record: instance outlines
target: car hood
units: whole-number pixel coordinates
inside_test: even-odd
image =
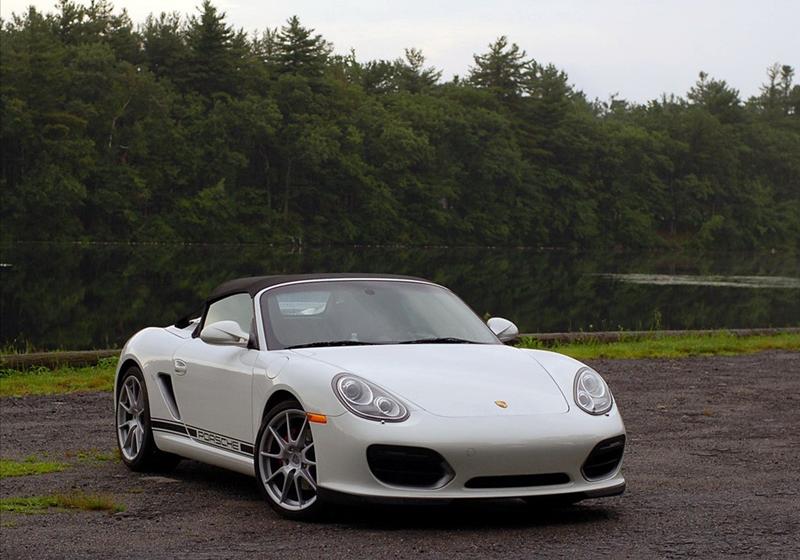
[[[345,372],[353,373],[377,384],[401,398],[433,414],[450,417],[528,415],[562,413],[569,411],[568,402],[548,372],[528,353],[503,345],[443,344],[422,344],[319,348],[311,348],[300,351],[304,356],[329,364]]]

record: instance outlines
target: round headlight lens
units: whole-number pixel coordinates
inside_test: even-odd
[[[576,374],[574,389],[574,398],[576,403],[581,409],[590,414],[598,415],[607,413],[611,408],[613,403],[613,399],[609,389],[602,377],[596,372],[588,368],[583,368]]]
[[[405,420],[408,416],[408,411],[405,405],[396,397],[379,387],[358,377],[348,374],[340,374],[334,378],[333,384],[334,392],[347,409],[359,416],[372,420],[396,422]]]
[[[363,382],[357,379],[350,377],[342,378],[339,382],[340,391],[344,398],[355,405],[366,405],[373,401],[373,394],[369,387]]]
[[[395,401],[389,398],[383,397],[378,397],[374,403],[377,409],[383,414],[391,418],[394,418],[400,415],[400,408],[399,404]]]

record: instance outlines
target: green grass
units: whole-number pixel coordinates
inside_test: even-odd
[[[0,479],[11,477],[25,476],[63,471],[70,466],[66,464],[52,461],[41,461],[32,456],[20,461],[8,459],[0,459]]]
[[[0,498],[0,512],[8,512],[30,514],[38,514],[45,513],[51,508],[66,510],[103,511],[116,512],[125,511],[124,505],[116,504],[111,496],[94,494],[86,494],[82,492],[72,492],[67,494],[59,494],[48,496],[16,497]]]
[[[81,463],[93,463],[119,460],[121,458],[118,448],[108,452],[104,452],[96,449],[86,451],[79,451],[74,453],[74,457]],[[68,453],[67,457],[73,456],[73,453]]]
[[[103,359],[96,366],[78,367],[63,367],[55,369],[38,368],[21,371],[8,369],[0,370],[0,397],[17,397],[31,395],[65,394],[79,392],[112,391],[115,370],[117,362],[116,358]]]
[[[552,350],[580,359],[614,358],[619,359],[650,358],[678,358],[682,357],[747,354],[774,349],[800,351],[800,333],[787,333],[771,335],[737,336],[725,332],[708,335],[693,335],[653,338],[631,338],[616,342],[604,342],[589,340],[579,342],[550,344],[528,338],[522,340],[518,346],[525,348],[536,348]],[[44,368],[22,371],[5,369],[0,371],[0,397],[63,394],[79,392],[102,391],[110,392],[113,388],[113,380],[117,359],[110,358],[102,360],[96,366],[80,367],[63,367],[52,370]]]
[[[660,358],[677,358],[695,356],[707,356],[747,354],[768,350],[781,350],[800,351],[800,333],[788,333],[771,335],[737,336],[726,333],[707,335],[693,335],[655,338],[643,338],[624,340],[617,342],[605,342],[588,340],[574,343],[563,343],[549,344],[528,338],[521,341],[519,346],[525,348],[533,348],[550,350],[564,354],[580,360],[604,358],[625,359]]]

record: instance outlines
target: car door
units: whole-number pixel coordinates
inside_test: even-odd
[[[175,371],[172,376],[176,400],[181,417],[191,437],[203,443],[235,452],[251,453],[254,439],[252,408],[252,381],[254,365],[258,356],[258,350],[232,345],[211,344],[204,341],[198,336],[181,345],[173,358]],[[211,304],[206,314],[203,327],[219,321],[230,320],[237,322],[245,332],[249,332],[253,324],[253,303],[249,294],[234,294]]]

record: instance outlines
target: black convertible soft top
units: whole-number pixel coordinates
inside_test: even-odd
[[[206,301],[206,305],[226,296],[241,293],[247,293],[252,297],[265,288],[285,283],[309,280],[322,280],[329,279],[333,280],[350,279],[392,279],[426,281],[419,277],[385,274],[363,273],[328,273],[318,274],[300,274],[263,276],[239,278],[224,282],[212,291]]]
[[[333,280],[350,279],[392,279],[426,281],[422,278],[410,276],[368,273],[318,273],[314,274],[297,274],[248,277],[233,279],[225,282],[216,287],[207,297],[202,313],[201,325],[209,305],[214,302],[227,296],[242,293],[247,293],[252,297],[265,288],[285,283],[309,280],[322,280],[329,279]],[[177,320],[175,326],[179,328],[185,328],[189,326],[193,318],[197,317],[199,313],[192,313]]]

